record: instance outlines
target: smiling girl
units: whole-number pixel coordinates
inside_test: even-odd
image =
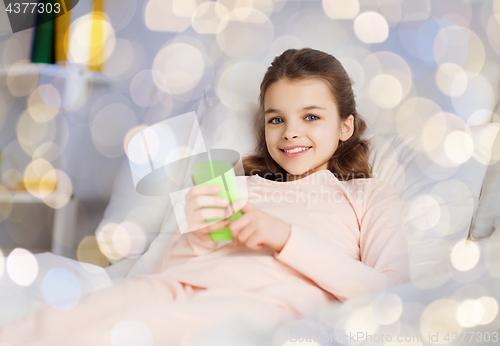
[[[345,300],[405,282],[409,279],[408,251],[404,232],[401,202],[395,188],[370,177],[369,144],[362,138],[366,125],[356,110],[350,79],[338,60],[329,54],[309,48],[290,49],[274,59],[261,84],[260,106],[256,119],[257,148],[255,155],[243,159],[248,190],[248,201],[241,209],[243,215],[231,222],[221,221],[207,226],[206,220],[228,217],[231,210],[227,199],[213,195],[219,192],[219,186],[194,186],[186,196],[186,219],[190,232],[172,238],[155,272],[95,293],[85,298],[71,311],[63,312],[50,308],[42,310],[28,318],[0,331],[0,344],[7,341],[11,344],[106,345],[127,326],[135,326],[153,338],[155,343],[169,345],[193,335],[236,319],[253,327],[269,328],[286,319],[304,316],[332,302]],[[233,243],[213,242],[208,233],[229,225],[233,238]],[[209,206],[226,207],[217,209]]]

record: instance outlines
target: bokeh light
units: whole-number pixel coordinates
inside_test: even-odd
[[[274,27],[268,16],[258,10],[248,7],[242,7],[234,10],[228,13],[222,20],[218,26],[225,27],[216,36],[217,43],[222,51],[230,57],[237,58],[243,58],[251,56],[262,55],[272,42],[274,35]]]
[[[51,163],[43,159],[39,158],[34,160],[26,167],[23,178],[24,185],[29,193],[38,198],[44,198],[57,189],[57,173]]]
[[[29,64],[27,60],[21,60],[10,66],[7,72],[7,86],[10,92],[14,96],[19,97],[28,95],[32,93],[38,85],[39,80],[38,69],[35,65]]]
[[[146,244],[146,240],[144,232],[139,225],[135,223],[126,221],[121,223],[114,229],[112,237],[113,247],[117,253],[124,257],[136,257],[142,253],[145,249]]]
[[[56,133],[57,129],[55,119],[48,119],[42,123],[33,118],[27,109],[18,119],[16,131],[19,143],[23,149],[28,155],[32,156],[38,147],[45,142],[54,141],[56,137]]]
[[[452,299],[443,298],[434,301],[427,306],[423,312],[420,319],[420,331],[421,335],[446,335],[447,332],[452,331],[460,333],[463,329],[456,319],[455,312],[459,303]],[[440,341],[444,343],[443,339]]]
[[[476,243],[471,241],[465,242],[458,242],[453,248],[451,254],[451,261],[453,265],[457,270],[462,271],[466,271],[472,269],[478,263],[480,256],[480,249]]]
[[[389,26],[385,18],[381,14],[374,12],[368,11],[370,12],[365,12],[356,17],[354,21],[354,30],[356,35],[362,42],[367,43],[378,43],[382,42],[386,40],[389,34]]]
[[[444,63],[440,65],[440,66],[436,74],[436,81],[439,88],[444,94],[455,97],[459,96],[463,94],[467,87],[468,79],[466,72],[458,65],[453,63]]]
[[[50,85],[45,84],[35,89],[31,94],[28,99],[28,111],[32,118],[36,121],[40,123],[46,122],[52,119],[59,113],[59,109],[61,101],[60,96],[54,88]],[[52,94],[52,96],[57,97],[58,104],[55,104],[56,107],[49,107],[42,97],[41,94]],[[55,100],[52,98],[53,102]],[[51,103],[54,105],[54,102]]]
[[[223,18],[228,14],[228,10],[225,6],[218,2],[213,2],[207,1],[200,4],[196,9],[193,15],[192,22],[192,26],[195,31],[201,34],[217,34],[225,29],[225,25],[220,25]],[[227,26],[227,21],[225,23]]]
[[[378,106],[382,108],[394,108],[400,103],[402,99],[403,93],[401,85],[398,80],[394,77],[386,74],[382,74],[377,76],[370,82],[369,91],[372,101]]]
[[[259,91],[258,86],[265,73],[263,66],[252,60],[249,59],[238,62],[232,62],[221,68],[221,72],[218,80],[217,89],[219,98],[229,109],[238,110],[247,110],[258,102]]]
[[[97,243],[100,250],[108,259],[117,260],[124,258],[125,257],[121,255],[114,249],[112,237],[115,230],[119,224],[110,222],[101,227],[99,231],[96,236]]]
[[[57,185],[55,189],[50,192],[49,194],[42,196],[42,198],[45,204],[54,209],[59,209],[63,207],[68,203],[71,198],[73,194],[73,186],[71,180],[67,174],[64,171],[57,169],[53,170],[49,170],[42,178],[42,183],[46,181],[52,181],[53,178]]]
[[[473,140],[470,135],[463,131],[455,130],[447,135],[444,144],[444,149],[447,156],[450,160],[458,164],[462,164],[470,159],[473,153],[474,149],[474,144]]]
[[[105,267],[109,265],[109,261],[107,257],[103,254],[99,248],[99,246],[95,236],[94,235],[90,235],[83,238],[78,245],[77,250],[77,258],[79,262],[93,264],[101,267]]]
[[[477,316],[474,317],[474,322],[480,325],[488,325],[497,317],[498,313],[498,303],[496,299],[492,297],[487,296],[483,296],[476,301],[478,303],[482,306],[483,313],[481,317]]]
[[[398,133],[403,140],[405,140],[404,135],[413,133],[420,135],[423,131],[425,125],[429,118],[443,110],[432,100],[420,97],[413,97],[405,100],[398,107],[396,117],[396,128]],[[418,141],[405,141],[406,144],[415,150],[422,150],[419,146],[420,142]]]
[[[353,81],[353,90],[357,91],[361,89],[364,85],[365,81],[365,74],[364,70],[362,66],[356,59],[347,57],[338,57],[338,59],[350,77]]]
[[[419,230],[426,230],[431,228],[435,226],[438,222],[441,216],[441,209],[438,201],[431,195],[422,195],[419,196],[411,202],[408,217],[412,225]]]
[[[488,19],[487,30],[487,38],[489,43],[491,47],[496,53],[496,54],[500,56],[500,38],[498,34],[498,33],[500,29],[500,14],[496,13],[498,14],[493,15]]]
[[[403,310],[403,306],[401,298],[395,294],[390,293],[386,294],[381,294],[377,296],[373,299],[372,308],[372,317],[374,321],[381,325],[389,325],[395,322],[399,319],[401,315]]]
[[[191,22],[191,18],[187,16],[179,16],[174,13],[173,8],[173,3],[176,0],[149,0],[145,8],[144,16],[144,20],[147,28],[152,31],[182,32],[190,26]]]
[[[42,282],[41,289],[44,299],[50,306],[59,310],[65,310],[65,311],[73,309],[79,301],[82,294],[82,289],[80,281],[76,275],[68,269],[56,267],[49,270],[45,275]]]
[[[13,282],[21,286],[28,286],[32,284],[35,279],[38,273],[38,263],[35,257],[29,250],[22,248],[14,248],[8,256],[6,262],[6,270],[9,276]]]
[[[349,316],[345,324],[345,328],[344,329],[346,334],[349,335],[355,334],[360,332],[370,334],[372,335],[376,333],[380,325],[372,318],[372,306],[363,306],[355,309],[354,308],[352,312]]]
[[[70,26],[70,32],[68,54],[69,61],[70,61],[76,64],[88,64],[92,57],[89,54],[92,43],[91,39],[92,25],[94,20],[99,21],[101,26],[104,28],[104,41],[103,45],[105,48],[103,51],[104,61],[112,54],[116,42],[115,31],[109,22],[109,18],[101,13],[96,20],[92,14],[84,15],[76,19]],[[98,53],[96,49],[96,54]]]
[[[152,70],[159,73],[153,73],[153,79],[157,87],[164,92],[172,94],[182,94],[192,89],[201,80],[205,67],[204,59],[201,52],[195,47],[185,43],[173,43],[161,49],[156,56],[154,60]]]
[[[457,307],[456,314],[456,318],[462,327],[469,328],[473,327],[478,324],[474,320],[481,320],[484,314],[484,309],[481,303],[473,299],[467,299],[460,303],[461,304]]]
[[[358,0],[322,0],[322,5],[323,9],[328,17],[332,19],[342,19],[355,18],[358,14],[360,9],[360,5]]]
[[[37,148],[33,154],[33,159],[42,158],[50,162],[52,162],[58,158],[63,152],[63,148],[58,144],[54,142],[49,141],[44,143],[37,147]]]

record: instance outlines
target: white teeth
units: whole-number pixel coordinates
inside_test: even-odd
[[[299,148],[295,148],[291,150],[283,150],[284,152],[289,153],[296,153],[302,151],[307,150],[310,148],[308,147],[297,147]]]

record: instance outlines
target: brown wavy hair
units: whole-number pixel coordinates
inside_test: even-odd
[[[339,61],[331,55],[321,51],[309,48],[298,49],[288,49],[274,59],[267,71],[260,86],[259,107],[256,115],[254,127],[257,138],[257,147],[254,155],[244,157],[242,161],[245,175],[251,175],[256,174],[270,180],[279,181],[287,181],[288,172],[278,165],[268,152],[265,137],[264,102],[265,93],[271,84],[280,81],[294,81],[312,78],[322,80],[330,89],[334,98],[341,119],[346,119],[352,114],[354,118],[354,131],[351,137],[345,141],[339,140],[339,144],[328,164],[328,169],[340,180],[345,181],[356,178],[371,178],[372,169],[368,161],[370,146],[368,140],[362,138],[366,128],[366,124],[362,117],[357,113],[351,79]]]

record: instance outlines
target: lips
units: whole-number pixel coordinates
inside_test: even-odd
[[[308,146],[296,146],[292,147],[287,147],[279,150],[287,157],[294,157],[302,155],[308,152],[312,147]],[[292,150],[297,148],[306,148],[308,149],[298,151],[296,152],[287,152],[284,150]]]
[[[312,147],[310,146],[290,146],[288,147],[280,148],[281,152],[282,151],[288,150],[287,151],[299,148],[305,148],[309,149]]]

